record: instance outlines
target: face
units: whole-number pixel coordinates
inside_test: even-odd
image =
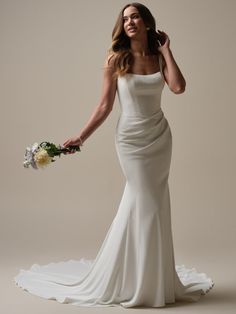
[[[139,37],[147,32],[146,27],[141,16],[140,15],[138,9],[132,6],[128,6],[123,12],[123,24],[124,30],[127,36],[131,38],[138,37]]]

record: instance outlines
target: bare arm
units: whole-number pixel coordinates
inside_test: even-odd
[[[170,42],[167,34],[163,32],[161,32],[165,37],[165,42],[159,49],[164,59],[163,66],[163,73],[166,81],[171,91],[177,94],[183,93],[185,91],[186,83],[186,82],[174,58],[171,50],[169,46],[169,42]]]
[[[65,141],[63,144],[63,147],[81,145],[81,143],[79,139],[80,137],[83,143],[100,125],[104,122],[112,110],[114,102],[116,91],[116,87],[117,81],[111,78],[113,73],[114,73],[114,69],[111,62],[108,67],[108,61],[109,55],[104,64],[104,71],[103,80],[102,93],[101,98],[98,104],[93,111],[91,116],[86,124],[78,134],[71,138]]]

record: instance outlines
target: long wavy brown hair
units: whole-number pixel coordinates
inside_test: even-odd
[[[112,42],[111,46],[108,50],[108,55],[110,55],[108,62],[108,66],[113,57],[113,65],[116,70],[113,76],[113,79],[124,75],[131,70],[134,60],[130,47],[130,39],[126,34],[124,30],[123,23],[123,12],[127,7],[132,6],[136,8],[144,22],[145,26],[149,28],[148,33],[148,45],[151,53],[157,55],[159,54],[158,47],[159,47],[160,35],[156,31],[156,23],[155,19],[148,8],[144,5],[135,1],[134,3],[130,3],[124,6],[120,12],[112,32]]]

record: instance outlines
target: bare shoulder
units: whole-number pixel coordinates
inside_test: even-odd
[[[107,55],[106,55],[103,67],[104,79],[109,85],[110,86],[114,88],[115,84],[116,86],[116,81],[117,81],[115,73],[116,71],[115,61],[116,55],[113,53],[107,53]]]
[[[109,71],[114,73],[115,71],[115,61],[116,55],[113,53],[108,53],[105,59],[103,68],[105,69],[103,70],[109,70]]]

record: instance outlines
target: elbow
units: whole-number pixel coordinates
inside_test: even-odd
[[[186,83],[179,85],[172,88],[171,89],[172,92],[176,94],[181,94],[185,92],[186,87]]]
[[[175,94],[180,94],[184,93],[185,89],[185,87],[181,87],[183,88],[180,88],[172,90]]]

